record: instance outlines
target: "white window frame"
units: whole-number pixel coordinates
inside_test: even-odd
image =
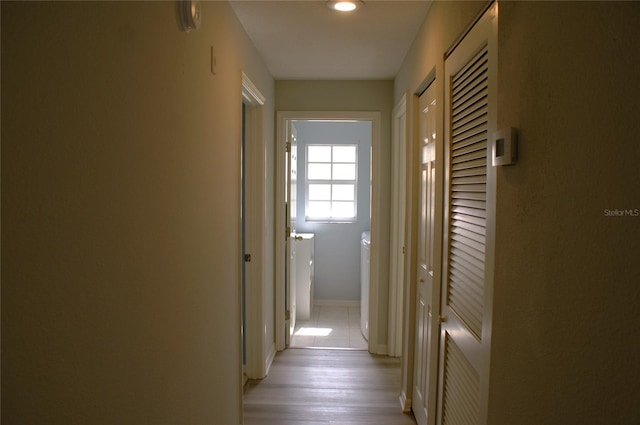
[[[315,143],[306,145],[305,160],[305,220],[309,222],[342,223],[353,223],[357,221],[358,176],[358,166],[359,162],[358,151],[358,143]],[[331,186],[340,185],[352,184],[354,189],[353,208],[353,216],[319,216],[310,214],[309,197],[309,188],[311,184],[327,184]],[[331,179],[327,180],[313,179],[309,179],[309,164],[324,164],[330,164],[332,169],[334,164],[354,164],[355,168],[355,175],[353,180]],[[327,146],[332,148],[332,155],[331,162],[313,162],[309,161],[309,147]],[[333,160],[333,147],[346,147],[355,147],[355,158],[354,162],[337,162]],[[339,202],[333,200],[332,195],[333,191],[331,189],[329,202]]]

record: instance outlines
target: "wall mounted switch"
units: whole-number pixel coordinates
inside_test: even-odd
[[[492,142],[492,165],[495,166],[511,165],[517,163],[517,132],[515,128],[509,127],[497,131],[493,133]]]

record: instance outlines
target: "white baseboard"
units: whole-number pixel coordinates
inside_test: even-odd
[[[314,299],[314,306],[322,306],[345,307],[361,307],[361,300],[330,300]]]
[[[388,355],[388,346],[385,344],[378,344],[374,345],[370,343],[369,344],[369,352],[373,354],[384,355]]]
[[[268,375],[270,367],[275,357],[276,352],[274,343],[271,343],[268,349],[268,350],[265,361],[265,376]]]
[[[403,413],[409,413],[411,410],[411,399],[406,398],[406,394],[403,390],[402,392],[399,399],[402,409]]]
[[[244,392],[244,387],[247,382],[248,382],[248,378],[246,374],[246,367],[243,363],[242,368],[242,387]]]

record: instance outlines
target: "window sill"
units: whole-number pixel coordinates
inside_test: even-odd
[[[347,218],[343,219],[331,219],[315,218],[311,218],[307,217],[306,219],[305,217],[305,222],[317,224],[353,224],[357,223],[357,219],[351,219]]]

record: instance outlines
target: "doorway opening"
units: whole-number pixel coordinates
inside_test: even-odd
[[[372,122],[355,120],[291,120],[291,131],[295,141],[292,147],[291,157],[297,161],[295,178],[291,177],[291,243],[295,245],[291,277],[295,295],[295,322],[289,343],[289,347],[310,348],[368,349],[368,305],[369,269],[361,266],[361,235],[370,233],[371,217],[371,144]]]
[[[265,118],[264,106],[266,99],[248,77],[243,72],[242,77],[242,233],[242,301],[242,325],[243,380],[264,378],[275,353],[275,347],[273,343],[273,335],[264,330],[273,314],[273,302],[269,302],[273,293],[273,288],[265,277],[269,271],[266,259],[267,247],[267,230],[271,223],[267,221],[266,204],[267,189],[264,177],[266,168],[265,153],[266,149],[263,125]]]
[[[379,248],[375,241],[381,237],[380,154],[380,114],[376,112],[317,112],[279,111],[278,116],[276,210],[276,233],[286,236],[276,241],[276,346],[279,351],[289,347],[323,347],[355,349],[367,349],[372,353],[387,354],[387,314],[379,315]],[[365,329],[363,333],[362,282],[361,258],[362,233],[369,230],[370,267],[364,269],[369,276],[369,296],[365,303]],[[380,321],[384,321],[384,338],[378,336]],[[313,258],[307,258],[309,250],[304,245],[312,245]],[[297,276],[303,276],[303,285],[296,284]],[[384,303],[388,299],[385,286]]]

